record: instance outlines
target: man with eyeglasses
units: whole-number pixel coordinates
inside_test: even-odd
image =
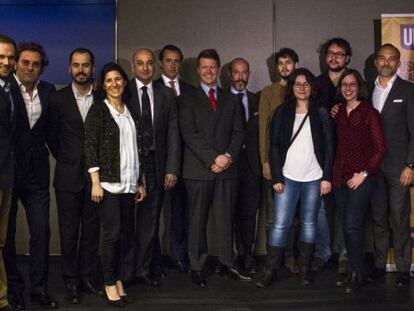
[[[332,254],[331,247],[331,232],[333,233],[333,248],[338,254],[338,271],[339,277],[337,281],[337,285],[342,285],[344,277],[347,273],[347,261],[345,245],[343,235],[342,220],[342,211],[335,208],[335,202],[332,194],[327,194],[323,199],[318,215],[318,223],[317,238],[314,256],[311,267],[312,272],[321,272]],[[352,49],[348,41],[342,38],[332,38],[325,42],[322,46],[326,64],[327,70],[317,78],[319,89],[319,100],[320,104],[326,107],[329,112],[338,101],[336,89],[339,79],[349,63],[352,55]],[[332,232],[329,228],[334,228]]]

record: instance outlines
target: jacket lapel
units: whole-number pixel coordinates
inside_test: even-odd
[[[157,84],[153,82],[152,84],[153,88],[154,104],[154,110],[153,108],[154,113],[153,120],[154,131],[155,131],[157,126],[160,114],[160,110],[162,109],[162,95],[159,88],[161,88]]]
[[[391,108],[393,101],[398,95],[396,95],[400,93],[399,89],[400,83],[400,78],[397,76],[396,80],[395,80],[393,85],[386,99],[382,110],[381,111],[381,116],[382,116],[386,115],[387,111]]]

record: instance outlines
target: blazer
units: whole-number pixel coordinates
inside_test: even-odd
[[[88,179],[88,174],[85,167],[84,156],[84,124],[73,93],[71,84],[70,85],[56,92],[50,96],[48,116],[48,124],[47,143],[50,150],[56,161],[56,165],[53,185],[56,189],[71,192],[77,192],[81,191]],[[96,94],[94,94],[94,103],[96,100]]]
[[[286,158],[287,153],[293,133],[293,127],[295,119],[296,109],[294,104],[285,103],[280,106],[276,110],[271,123],[270,153],[269,157],[273,184],[279,183],[283,183],[284,179],[282,171]],[[334,130],[332,120],[328,111],[325,107],[316,104],[312,104],[309,110],[309,117],[315,156],[323,172],[323,180],[328,181],[332,181],[332,169],[334,157]]]
[[[178,79],[179,86],[180,90],[180,95],[187,94],[193,91],[194,91],[195,88],[190,84],[186,82],[181,79]],[[165,85],[164,81],[161,77],[154,81],[155,82],[167,87],[169,87]]]
[[[14,154],[13,137],[15,129],[16,111],[14,102],[13,105],[14,109],[11,109],[12,105],[8,95],[4,91],[2,87],[0,87],[0,190],[5,190],[9,189],[13,186],[14,174]],[[18,90],[12,84],[11,90],[13,101],[17,94]]]
[[[414,164],[414,84],[397,77],[388,95],[381,112],[381,122],[385,138],[386,148],[384,159],[381,165],[381,169],[386,172],[400,174],[403,168],[408,164]]]
[[[180,175],[180,160],[181,156],[180,139],[178,128],[177,109],[173,91],[163,85],[157,83],[153,83],[154,103],[154,112],[153,121],[155,141],[156,168],[157,178],[160,184],[164,183],[165,174],[169,174]],[[137,86],[134,77],[129,84],[129,93],[128,106],[133,116],[140,125],[141,115],[141,111]]]
[[[199,180],[213,180],[216,178],[237,178],[237,166],[235,162],[226,170],[221,173],[217,174],[211,171],[210,167],[214,162],[216,157],[220,154],[229,153],[236,163],[244,138],[243,120],[242,111],[238,97],[217,87],[217,113],[213,110],[206,94],[199,86],[192,94],[179,96],[179,122],[182,136],[184,141],[183,178]]]
[[[112,116],[110,111],[104,102],[100,100],[93,104],[88,113],[85,123],[85,157],[86,169],[93,167],[100,167],[99,173],[100,181],[105,182],[120,182],[121,178],[120,173],[120,157],[119,128]],[[140,140],[138,128],[139,128],[138,120],[134,118],[135,125],[137,136],[137,142],[138,150],[140,150]],[[143,170],[140,169],[140,176]]]
[[[50,179],[49,152],[46,146],[46,134],[47,130],[46,125],[48,105],[50,95],[56,91],[55,86],[49,83],[43,81],[39,81],[37,88],[42,111],[39,118],[31,129],[30,124],[28,119],[26,106],[21,92],[17,82],[13,76],[12,83],[18,91],[14,99],[17,114],[16,127],[14,138],[16,165],[16,180],[17,184],[23,184],[30,172],[33,172],[37,180],[39,186],[44,189],[49,189]]]

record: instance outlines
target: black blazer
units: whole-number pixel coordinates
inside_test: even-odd
[[[48,126],[47,141],[50,151],[57,161],[55,170],[54,181],[54,185],[55,189],[73,192],[81,191],[87,181],[88,175],[84,161],[84,124],[73,93],[71,84],[70,85],[56,92],[50,96],[48,116]],[[94,93],[94,102],[96,101],[96,97]]]
[[[259,150],[259,122],[258,107],[259,97],[257,94],[247,91],[248,104],[249,112],[249,118],[245,126],[245,139],[244,144],[246,148],[247,156],[249,164],[252,170],[257,176],[261,176],[262,173],[261,166]]]
[[[219,174],[214,173],[209,169],[217,156],[227,152],[232,155],[233,161],[236,162],[244,139],[243,119],[242,112],[238,97],[217,87],[217,93],[218,111],[214,112],[204,91],[199,86],[192,94],[179,96],[179,122],[182,136],[184,141],[183,178],[201,180],[212,180],[217,177],[220,178],[237,178],[237,166],[235,162],[226,170]]]
[[[180,175],[180,160],[181,156],[180,143],[180,138],[178,130],[177,109],[173,91],[163,85],[153,82],[154,104],[154,114],[153,118],[155,142],[156,164],[158,183],[162,185],[166,174]],[[138,92],[135,77],[129,82],[129,93],[128,106],[134,118],[140,123],[141,110],[139,100]]]
[[[13,111],[11,108],[11,103],[8,95],[4,91],[2,87],[0,87],[0,190],[6,190],[11,188],[13,184],[14,172],[14,155],[13,136],[15,128],[16,113],[15,104]],[[11,88],[12,96],[14,99],[17,95],[18,90],[12,85]]]
[[[295,105],[284,103],[276,109],[271,122],[270,153],[270,162],[273,184],[278,183],[283,183],[284,179],[282,171],[285,162],[288,149],[293,132],[293,127],[295,119],[296,109]],[[334,157],[334,130],[332,120],[328,111],[325,107],[313,104],[309,110],[309,117],[315,156],[323,172],[323,180],[328,181],[332,181],[332,168]]]
[[[180,95],[189,94],[187,93],[193,92],[195,88],[193,86],[186,82],[180,79],[178,79],[179,86],[180,90]],[[158,83],[164,86],[168,87],[170,87],[165,85],[164,81],[161,76],[160,78],[159,78],[153,82]]]
[[[47,130],[46,125],[48,105],[50,95],[56,91],[54,85],[43,81],[39,81],[37,88],[42,110],[40,117],[31,129],[30,124],[28,119],[26,106],[22,95],[16,80],[13,78],[12,83],[18,90],[17,94],[14,100],[17,114],[16,127],[14,138],[16,165],[16,182],[23,185],[29,173],[33,171],[39,185],[42,189],[49,189],[50,177],[49,156],[49,152],[46,146],[46,134]]]

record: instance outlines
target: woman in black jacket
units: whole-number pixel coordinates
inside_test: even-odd
[[[139,150],[138,125],[123,101],[123,96],[126,89],[128,79],[126,74],[120,66],[114,63],[108,63],[103,67],[100,77],[100,85],[104,99],[94,104],[89,111],[85,123],[85,159],[92,183],[91,197],[93,201],[100,204],[98,210],[100,215],[103,238],[102,262],[107,300],[109,304],[118,307],[123,307],[129,301],[120,278],[121,260],[126,251],[134,251],[127,247],[126,242],[134,237],[134,196],[136,201],[142,201],[145,196],[145,190],[141,183],[138,150]]]
[[[316,98],[317,91],[316,80],[312,73],[304,68],[299,68],[289,77],[288,88],[284,103],[276,110],[271,123],[271,134],[270,161],[274,192],[274,222],[268,240],[269,245],[267,260],[263,277],[257,284],[258,287],[264,287],[270,284],[275,277],[277,270],[281,267],[288,234],[297,206],[300,201],[300,269],[303,285],[310,285],[309,264],[313,254],[316,235],[317,215],[320,204],[321,196],[331,191],[331,180],[333,156],[333,131],[332,122],[328,112],[325,108],[317,105]]]

